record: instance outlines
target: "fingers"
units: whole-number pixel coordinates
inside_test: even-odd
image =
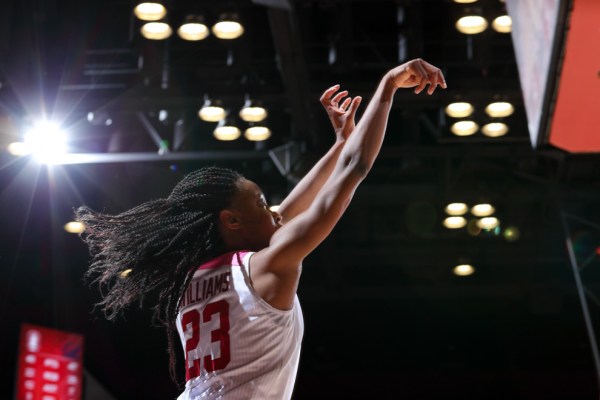
[[[443,89],[447,88],[446,82],[440,69],[432,65],[421,59],[416,59],[409,64],[408,69],[415,76],[418,83],[415,93],[418,94],[424,90],[429,85],[427,92],[430,96],[436,90],[438,86],[442,87]]]
[[[338,93],[336,93],[340,88],[340,84],[337,84],[325,90],[320,98],[322,105],[331,111],[340,114],[347,112],[353,101],[352,97],[347,97],[349,92],[345,90]],[[340,106],[340,101],[342,102]]]
[[[435,73],[431,75],[430,84],[427,92],[429,95],[433,94],[433,93],[437,87],[438,83],[439,83],[438,79],[438,75]]]
[[[351,103],[347,111],[349,113],[349,117],[353,120],[357,110],[362,100],[362,97],[358,96],[357,96],[353,99],[352,99]]]
[[[353,99],[349,97],[347,98],[346,98],[340,107],[343,111],[347,111],[350,104],[352,100]]]
[[[426,87],[429,82],[425,79],[422,79],[421,81],[415,90],[415,93],[418,94],[422,92]]]
[[[429,78],[429,74],[424,64],[425,63],[424,61],[420,59],[415,59],[409,66],[409,71],[410,71],[416,74],[419,78],[423,79],[427,79]]]
[[[440,85],[443,89],[447,89],[447,85],[445,81],[445,79],[441,71],[441,70],[438,69],[437,73],[440,84]]]
[[[331,98],[336,91],[339,90],[340,86],[341,85],[337,84],[333,86],[324,91],[320,99],[320,102],[324,105],[328,104]]]
[[[348,91],[342,91],[337,94],[331,99],[331,103],[335,106],[337,106],[340,100],[347,96],[348,95]]]

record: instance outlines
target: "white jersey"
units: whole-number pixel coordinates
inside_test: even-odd
[[[257,295],[252,287],[249,275],[249,259],[253,253],[235,252],[226,254],[200,266],[194,275],[188,288],[182,298],[176,324],[184,348],[186,367],[186,388],[177,400],[234,399],[291,399],[299,361],[300,350],[304,327],[301,309],[297,297],[291,310],[285,311],[275,309]]]

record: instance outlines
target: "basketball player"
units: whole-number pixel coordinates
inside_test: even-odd
[[[184,349],[186,385],[178,400],[207,399],[289,399],[292,393],[298,365],[303,328],[303,320],[296,293],[302,269],[302,262],[330,233],[346,209],[357,187],[370,170],[381,147],[395,91],[399,88],[414,88],[417,94],[425,90],[431,95],[438,86],[447,88],[440,69],[420,59],[414,59],[387,72],[377,87],[359,123],[355,126],[354,117],[361,98],[347,98],[337,85],[325,91],[321,100],[336,130],[336,142],[282,203],[278,212],[270,211],[260,187],[234,171],[214,167],[201,169],[186,176],[176,186],[168,198],[148,202],[118,215],[106,215],[81,206],[76,217],[87,226],[83,236],[94,258],[88,272],[105,291],[100,304],[110,320],[128,305],[143,298],[148,291],[158,294],[154,307],[156,317],[166,325],[171,359],[171,372],[174,377],[174,328],[178,331]],[[125,269],[132,269],[126,277],[120,276]]]

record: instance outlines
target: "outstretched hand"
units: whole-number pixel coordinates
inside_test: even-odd
[[[339,139],[347,139],[355,128],[355,115],[362,99],[360,96],[353,97],[348,97],[348,91],[342,91],[336,94],[340,87],[340,85],[335,85],[324,92],[320,99],[321,102],[327,113],[336,133]]]
[[[430,96],[438,86],[447,89],[444,77],[440,69],[419,58],[401,65],[391,70],[388,74],[396,88],[410,88],[416,86],[415,93],[419,94],[429,85],[427,92]]]

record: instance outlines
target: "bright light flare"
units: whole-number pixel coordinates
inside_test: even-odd
[[[10,143],[7,147],[7,151],[14,156],[24,156],[29,154],[29,150],[26,144],[22,142],[12,142],[14,143]]]
[[[40,162],[47,164],[54,164],[60,161],[60,158],[67,152],[66,137],[65,133],[59,129],[57,125],[49,121],[44,121],[35,124],[30,130],[26,132],[24,138],[25,150],[27,154],[31,154]]]

